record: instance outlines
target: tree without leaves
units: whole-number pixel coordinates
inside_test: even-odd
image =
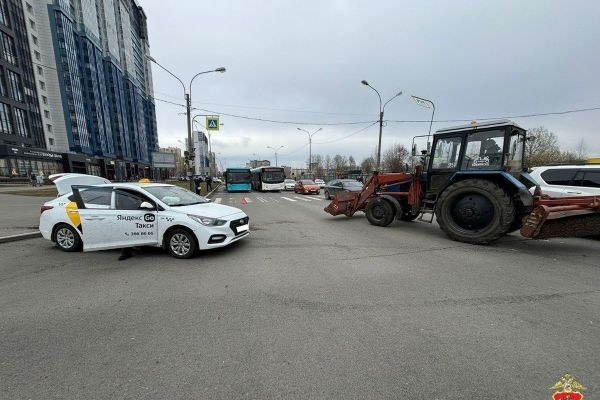
[[[404,145],[400,144],[396,144],[386,150],[385,150],[382,156],[382,170],[389,172],[401,172],[406,171],[406,165],[409,163],[411,155],[408,149]]]
[[[528,168],[551,164],[564,163],[576,163],[582,161],[585,157],[584,151],[585,147],[583,140],[579,142],[578,146],[574,152],[568,151],[561,151],[556,134],[541,126],[528,130],[528,139],[525,145],[525,164]]]
[[[333,159],[333,165],[336,172],[339,172],[346,171],[348,165],[348,161],[346,157],[338,154],[336,154]]]
[[[361,164],[361,169],[364,173],[368,174],[372,173],[375,167],[375,161],[374,157],[371,156],[364,159]]]
[[[356,162],[353,156],[351,154],[348,158],[349,167],[352,169],[356,168]]]

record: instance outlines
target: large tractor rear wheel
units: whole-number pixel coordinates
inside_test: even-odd
[[[515,206],[510,196],[498,185],[491,181],[480,179],[470,179],[457,182],[451,185],[441,193],[436,208],[436,218],[440,227],[451,239],[472,244],[486,244],[496,240],[508,233],[516,218]]]
[[[388,201],[379,197],[375,197],[375,198],[369,201],[365,207],[365,211],[367,218],[372,225],[381,226],[388,226],[394,220],[395,216],[395,209],[393,205]]]

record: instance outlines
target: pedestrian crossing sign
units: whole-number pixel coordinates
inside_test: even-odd
[[[211,117],[206,117],[206,126],[207,130],[211,131],[218,131],[219,129],[219,116],[209,116]]]

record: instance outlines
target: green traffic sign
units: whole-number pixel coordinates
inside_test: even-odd
[[[206,129],[209,130],[218,131],[219,129],[219,117],[217,116],[213,116],[209,117],[206,117]]]

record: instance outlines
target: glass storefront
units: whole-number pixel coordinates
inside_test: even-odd
[[[0,158],[0,177],[28,177],[31,173],[42,174],[45,176],[63,172],[63,166],[62,161],[30,160],[32,159],[16,157],[12,157],[8,158]]]

